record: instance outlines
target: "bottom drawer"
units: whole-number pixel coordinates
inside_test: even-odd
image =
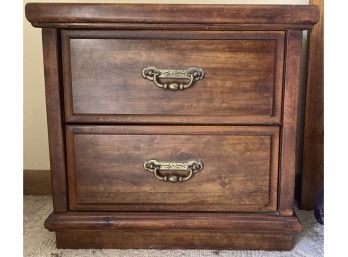
[[[66,126],[69,197],[70,210],[133,211],[246,211],[250,212],[271,211],[277,211],[277,188],[279,137],[279,127],[213,126]]]

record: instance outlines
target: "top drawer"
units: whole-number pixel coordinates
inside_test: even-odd
[[[283,68],[284,50],[284,32],[237,32],[209,31],[203,32],[189,31],[102,31],[62,30],[62,45],[63,79],[65,98],[65,114],[67,122],[139,123],[246,124],[280,124]],[[157,67],[152,72],[144,71],[147,67]],[[193,67],[202,69],[191,72]]]

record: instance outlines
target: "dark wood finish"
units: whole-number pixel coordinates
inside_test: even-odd
[[[293,244],[292,235],[286,234],[259,234],[251,232],[246,233],[219,231],[205,231],[201,232],[187,230],[183,231],[177,230],[161,231],[148,231],[144,230],[138,231],[101,231],[97,230],[93,231],[71,230],[73,231],[57,231],[56,236],[57,248],[66,249],[74,249],[81,248],[85,249],[92,248],[107,248],[138,249],[148,248],[157,249],[232,249],[255,250],[292,250]]]
[[[300,65],[302,30],[312,28],[319,18],[319,10],[316,6],[234,5],[148,5],[110,4],[36,4],[26,4],[26,17],[35,26],[48,28],[43,30],[44,59],[54,204],[54,213],[46,220],[45,227],[57,233],[57,247],[63,248],[198,248],[289,250],[292,246],[292,235],[300,231],[301,225],[293,213],[293,206]],[[164,92],[145,80],[139,80],[132,72],[146,63],[166,68],[205,64],[207,77],[186,91],[180,92],[163,102]],[[206,165],[203,171],[187,181],[177,185],[158,181],[141,167],[146,158],[175,160],[200,157]],[[111,80],[116,85],[117,94],[111,91]],[[153,97],[153,106],[145,96]],[[68,155],[68,175],[65,161]],[[217,72],[221,77],[210,77]],[[125,98],[116,99],[118,94]]]
[[[300,222],[294,217],[287,217],[263,215],[245,215],[181,213],[163,213],[156,215],[152,213],[142,213],[141,215],[133,213],[113,213],[77,214],[71,213],[67,215],[50,215],[45,224],[46,228],[57,232],[57,248],[64,248],[171,248],[212,249],[290,250],[292,246],[292,234],[301,230]]]
[[[52,193],[51,178],[51,171],[49,170],[24,170],[23,173],[23,191],[24,195],[51,195]]]
[[[68,4],[56,3],[52,4],[38,3],[30,3],[26,5],[26,17],[34,26],[41,27],[47,26],[56,27],[66,26],[73,27],[91,27],[95,26],[102,27],[109,26],[115,24],[129,26],[135,23],[146,24],[152,24],[152,27],[160,27],[156,24],[168,25],[177,24],[202,24],[207,29],[208,25],[222,24],[235,25],[235,30],[237,27],[246,29],[245,25],[250,25],[246,28],[253,29],[256,28],[266,30],[268,25],[271,29],[275,28],[284,30],[294,27],[298,29],[308,29],[316,23],[319,17],[318,9],[312,6],[300,5],[182,5],[144,4]]]
[[[45,223],[45,227],[53,231],[57,231],[57,248],[64,248],[179,248],[219,249],[282,250],[290,250],[292,246],[292,234],[301,231],[301,226],[296,217],[285,217],[274,215],[249,215],[205,213],[163,213],[159,214],[151,213],[82,213],[77,214],[72,212],[67,215],[51,214]]]
[[[105,30],[103,29],[118,30],[159,30],[174,31],[178,30],[191,31],[237,31],[241,30],[250,31],[282,31],[290,29],[297,30],[311,29],[314,25],[288,24],[244,24],[224,24],[220,23],[214,24],[165,24],[150,23],[148,24],[140,23],[31,23],[35,27],[48,28],[52,27],[62,29],[98,29]]]
[[[53,205],[55,212],[65,212],[68,210],[67,179],[66,174],[65,145],[63,121],[64,110],[63,109],[60,82],[60,63],[59,35],[57,29],[42,29],[42,36],[43,47],[44,69],[45,81],[46,103],[48,128],[49,142],[50,162],[52,179],[53,197]]]
[[[117,31],[63,31],[62,36],[63,71],[65,92],[66,118],[67,122],[138,123],[215,123],[268,123],[279,124],[281,112],[282,79],[284,46],[284,32],[167,32]],[[163,90],[155,86],[153,82],[143,78],[141,73],[142,69],[149,66],[160,68],[187,69],[191,67],[199,67],[205,70],[205,77],[190,88],[180,91]]]
[[[303,150],[302,179],[302,185],[300,207],[303,209],[311,209],[314,207],[315,197],[323,184],[324,174],[324,111],[324,54],[323,40],[324,32],[324,0],[310,0],[311,4],[319,5],[321,10],[319,23],[314,27],[309,36],[309,49],[308,70],[308,74],[306,94],[305,120]]]
[[[180,211],[276,211],[277,205],[277,188],[279,133],[279,127],[201,127],[155,126],[150,127],[136,126],[108,126],[98,127],[75,126],[67,128],[67,139],[69,184],[70,210],[126,210],[161,211],[165,210]],[[143,167],[144,162],[152,159],[167,161],[177,161],[200,160],[204,163],[204,169],[189,180],[181,183],[166,183],[155,178],[153,174],[145,171]]]
[[[75,229],[86,230],[107,230],[111,229],[128,230],[137,230],[142,228],[149,230],[181,229],[185,230],[204,229],[210,230],[233,231],[247,232],[253,229],[258,233],[265,232],[291,233],[301,231],[301,226],[296,217],[285,217],[274,214],[250,214],[246,215],[226,213],[201,212],[199,213],[185,212],[96,212],[69,212],[68,215],[64,214],[58,214],[52,213],[45,223],[45,227],[52,231],[57,230],[71,230]]]
[[[298,30],[291,31],[287,31],[286,56],[284,86],[283,127],[282,125],[281,151],[280,162],[281,162],[280,171],[279,205],[278,208],[279,212],[284,215],[293,215],[294,190],[296,158],[298,111],[299,84],[300,76],[300,64],[302,40],[302,31]]]

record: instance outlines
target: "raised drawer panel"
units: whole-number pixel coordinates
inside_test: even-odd
[[[161,32],[121,31],[67,31],[62,32],[62,43],[66,117],[67,122],[83,122],[166,123],[242,123],[280,123],[284,45],[284,32]],[[154,81],[143,78],[141,70],[151,66],[161,69],[186,70],[192,67],[200,67],[204,72],[204,78],[194,82],[191,87],[183,90],[165,90],[155,85]],[[162,84],[174,82],[188,84],[187,79],[162,79],[157,82]]]
[[[196,127],[186,126],[67,126],[69,193],[70,210],[87,210],[160,211],[248,211],[252,212],[267,211],[276,211],[278,166],[279,127],[226,127],[204,126]],[[165,182],[157,178],[155,174],[144,169],[144,162],[150,160],[166,161],[176,162],[201,161],[204,166],[202,170],[196,173],[188,180],[175,183]],[[160,177],[175,171],[159,171]],[[182,171],[184,177],[186,171]]]

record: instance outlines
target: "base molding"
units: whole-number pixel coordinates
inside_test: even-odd
[[[56,240],[57,248],[64,249],[76,249],[80,248],[87,249],[115,248],[124,249],[142,249],[146,248],[151,249],[232,249],[261,250],[291,250],[293,246],[292,234],[268,234],[246,233],[220,231],[170,230],[172,231],[154,230],[130,231],[108,231],[102,230],[88,231],[80,230],[78,231],[58,231],[56,234]]]
[[[292,236],[301,230],[301,226],[296,216],[281,216],[277,214],[244,214],[218,213],[206,213],[144,212],[69,212],[67,213],[52,213],[45,222],[45,227],[51,231],[55,231],[57,247],[66,249],[87,248],[130,248],[183,249],[237,249],[260,250],[290,250],[293,245]]]
[[[51,171],[49,170],[23,170],[23,191],[24,195],[51,195],[52,193],[51,178]]]

